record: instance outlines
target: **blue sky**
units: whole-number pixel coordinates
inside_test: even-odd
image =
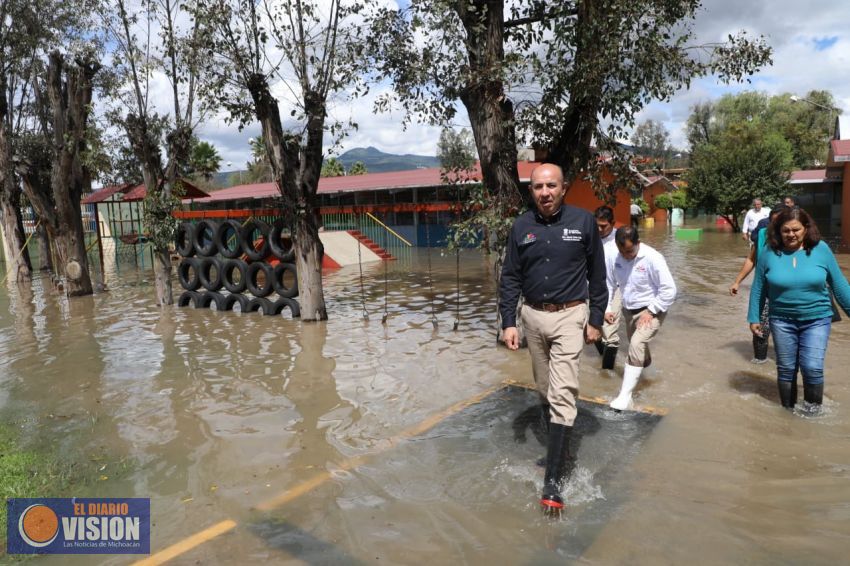
[[[772,65],[750,79],[750,83],[726,85],[711,77],[695,80],[689,89],[679,92],[669,102],[654,101],[638,114],[638,120],[653,119],[663,122],[669,131],[673,145],[682,149],[686,146],[684,124],[694,103],[718,98],[724,94],[752,90],[759,90],[771,94],[791,93],[800,96],[813,89],[826,89],[833,93],[837,106],[850,115],[850,0],[766,0],[759,2],[743,0],[705,0],[694,24],[695,43],[717,42],[742,30],[758,35],[764,35],[774,51]],[[392,153],[434,154],[439,133],[437,128],[413,124],[404,132],[400,127],[401,113],[373,115],[370,109],[375,96],[384,89],[378,86],[364,99],[338,104],[333,113],[339,118],[354,118],[361,127],[349,135],[340,149],[370,146]],[[233,170],[244,165],[249,157],[248,138],[258,135],[259,129],[255,123],[241,132],[221,120],[213,119],[200,134],[218,147],[225,163],[231,162]]]

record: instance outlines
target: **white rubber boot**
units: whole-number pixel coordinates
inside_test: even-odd
[[[632,393],[638,382],[643,369],[642,367],[625,364],[622,386],[619,394],[609,405],[612,409],[619,410],[626,410],[632,407]]]

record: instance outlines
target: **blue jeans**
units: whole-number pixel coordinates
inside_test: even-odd
[[[825,356],[831,328],[831,317],[806,321],[797,321],[770,317],[770,325],[773,336],[776,358],[778,378],[781,381],[795,382],[798,367],[801,371],[804,383],[813,385],[822,384],[824,380],[823,373]]]

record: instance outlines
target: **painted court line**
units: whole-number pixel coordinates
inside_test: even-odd
[[[470,406],[478,403],[488,396],[511,385],[520,385],[507,381],[495,386],[491,387],[474,396],[455,404],[390,438],[381,449],[371,454],[372,456],[385,452],[402,441],[424,433],[438,424],[443,420]],[[138,566],[158,566],[191,550],[200,545],[228,532],[237,526],[238,522],[228,519],[192,535],[134,564]],[[269,511],[285,504],[317,488],[332,478],[332,472],[324,471],[310,479],[259,504],[254,508],[260,511]],[[346,471],[356,468],[366,462],[366,457],[358,456],[345,460],[337,468]]]

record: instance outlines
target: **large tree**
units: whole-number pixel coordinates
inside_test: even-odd
[[[688,121],[688,136],[692,150],[703,143],[712,141],[712,134],[724,130],[730,125],[743,121],[756,122],[769,131],[777,133],[791,144],[795,167],[804,169],[824,166],[827,157],[828,141],[834,133],[835,119],[842,111],[835,107],[833,95],[827,91],[814,90],[802,95],[783,94],[770,96],[763,92],[753,91],[725,95],[716,101],[699,103],[693,109]]]
[[[327,318],[321,271],[323,248],[318,232],[319,225],[317,192],[323,157],[324,132],[338,133],[340,124],[328,120],[329,97],[356,82],[359,75],[352,62],[360,57],[363,48],[355,18],[364,5],[362,1],[331,0],[322,4],[308,0],[281,2],[269,0],[198,0],[193,7],[194,19],[203,25],[209,75],[206,94],[229,112],[242,125],[255,120],[260,122],[267,155],[280,191],[285,220],[291,227],[296,258],[302,320],[323,320]],[[281,103],[273,93],[273,89],[285,93],[288,99],[283,105],[290,120],[285,128],[281,116]]]
[[[117,78],[117,87],[111,92],[117,104],[111,115],[116,125],[124,130],[135,157],[139,164],[146,189],[144,225],[154,249],[156,302],[161,306],[173,304],[169,247],[174,237],[176,222],[172,214],[179,205],[182,192],[180,174],[189,164],[193,133],[199,121],[196,97],[199,63],[198,23],[189,21],[178,0],[143,0],[137,3],[124,0],[110,0],[101,15],[113,46],[113,69]],[[166,77],[170,90],[170,101],[157,108],[151,97],[152,91],[151,82],[157,75]],[[161,150],[162,145],[166,150],[165,162]]]
[[[713,141],[698,146],[692,156],[692,168],[686,173],[688,199],[691,204],[717,213],[726,219],[736,232],[739,228],[738,219],[756,196],[768,202],[781,199],[786,190],[786,183],[793,164],[793,154],[791,145],[777,133],[766,130],[761,123],[744,120],[729,123],[713,136]]]
[[[519,137],[548,150],[548,160],[562,166],[568,182],[584,169],[600,180],[601,160],[595,159],[592,148],[618,153],[618,145],[613,142],[632,126],[635,114],[651,99],[664,100],[699,76],[716,74],[723,80],[739,80],[769,62],[770,50],[761,39],[752,41],[743,34],[729,37],[725,43],[694,45],[691,27],[701,3],[697,0],[571,0],[556,3],[527,0],[506,5],[502,0],[423,0],[401,10],[386,10],[374,21],[375,45],[381,56],[369,67],[380,76],[393,80],[395,94],[379,100],[378,109],[390,107],[397,101],[415,118],[443,124],[453,119],[458,100],[466,110],[476,142],[485,188],[494,197],[488,201],[500,211],[493,218],[512,217],[521,200],[516,163],[516,143]],[[622,174],[614,178],[624,183],[629,168],[623,159],[607,164]],[[496,241],[504,241],[508,224],[501,223]],[[610,201],[615,187],[607,187]]]

